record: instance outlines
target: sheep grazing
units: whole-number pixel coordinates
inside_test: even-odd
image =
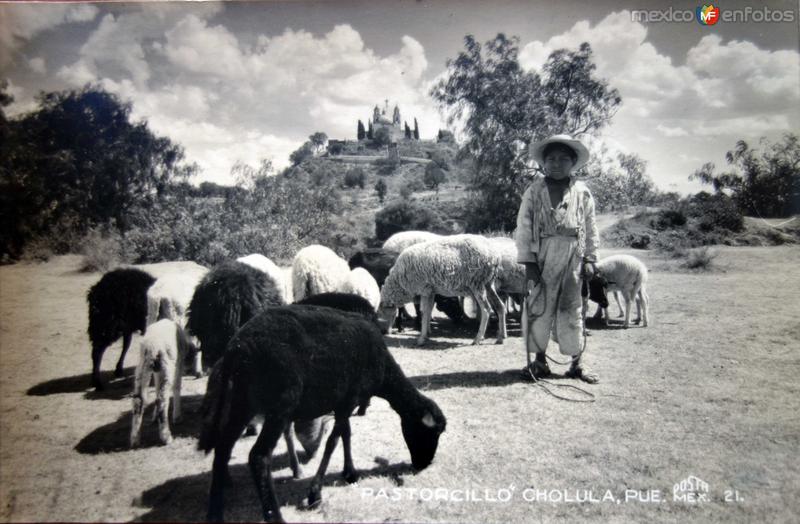
[[[620,312],[620,317],[624,314],[616,291],[621,292],[625,301],[624,327],[628,328],[630,324],[630,312],[632,301],[636,301],[638,317],[636,321],[644,327],[648,327],[648,314],[649,298],[646,292],[647,268],[639,259],[630,255],[613,255],[600,260],[597,264],[598,273],[589,280],[589,297],[600,305],[594,318],[599,318],[601,312],[605,312],[607,325],[609,320],[608,303],[605,293],[613,290]]]
[[[347,280],[345,282],[342,289],[343,293],[350,293],[364,298],[371,304],[374,310],[377,310],[380,302],[380,290],[376,281],[366,269],[362,268],[356,268],[351,270]]]
[[[209,521],[222,521],[224,509],[224,488],[232,449],[246,423],[257,413],[265,417],[263,428],[249,455],[249,466],[259,495],[265,521],[283,522],[271,473],[272,454],[281,435],[293,421],[314,418],[330,412],[335,413],[335,424],[326,444],[319,468],[311,483],[308,500],[312,507],[321,501],[321,483],[331,456],[340,437],[344,448],[344,478],[351,483],[359,478],[352,461],[349,417],[356,407],[365,405],[373,395],[385,398],[400,417],[402,432],[411,455],[412,465],[421,471],[433,461],[440,436],[446,427],[446,419],[436,403],[418,392],[406,377],[389,352],[379,330],[369,321],[358,315],[321,307],[293,305],[266,309],[241,329],[231,341],[228,351],[213,372],[203,403],[203,425],[197,447],[207,453],[215,450],[207,517]]]
[[[383,244],[383,249],[389,251],[395,251],[399,253],[410,246],[443,238],[444,236],[425,231],[404,231],[392,235]]]
[[[268,258],[260,254],[251,254],[237,259],[237,261],[246,264],[267,274],[275,281],[281,284],[281,293],[283,297],[283,303],[286,304],[293,302],[293,295],[291,291],[291,274],[287,280],[285,269],[278,266]]]
[[[104,385],[100,378],[100,367],[103,354],[107,347],[120,337],[124,338],[122,351],[115,369],[115,376],[122,377],[124,360],[130,345],[134,331],[145,332],[148,311],[147,292],[156,279],[144,271],[132,268],[120,268],[107,272],[89,291],[87,295],[89,321],[88,326],[88,333],[92,346],[92,365],[91,384],[98,390],[104,390]]]
[[[284,304],[281,283],[262,271],[240,262],[226,262],[212,269],[197,286],[190,302],[187,326],[187,330],[199,340],[203,366],[209,369],[222,355],[230,339],[240,327],[262,309],[267,306]]]
[[[481,236],[464,234],[446,237],[433,241],[408,247],[400,254],[381,291],[380,317],[390,325],[397,307],[407,302],[414,296],[420,295],[423,316],[421,330],[417,343],[424,344],[428,338],[434,293],[449,296],[471,296],[480,307],[480,328],[472,344],[479,344],[483,339],[488,322],[490,302],[498,316],[498,344],[506,338],[505,308],[492,286],[500,264],[500,257],[494,253],[490,243]]]
[[[153,377],[156,391],[155,417],[158,421],[160,439],[163,444],[169,444],[172,439],[167,414],[171,397],[173,401],[171,422],[175,423],[180,417],[180,395],[184,361],[191,358],[196,350],[179,324],[170,319],[162,319],[149,326],[147,331],[140,343],[140,357],[136,372],[132,400],[133,404],[130,442],[131,448],[140,445],[142,417],[146,406],[147,392],[151,377]]]
[[[494,283],[496,292],[506,302],[505,298],[512,298],[517,304],[521,304],[522,298],[526,290],[525,266],[517,262],[517,249],[516,244],[513,238],[499,237],[487,238],[493,249],[500,257],[500,264],[497,276]]]
[[[319,245],[311,245],[300,250],[293,259],[292,268],[294,301],[298,302],[306,297],[317,294],[327,292],[343,291],[345,283],[349,277],[350,269],[347,263],[329,248]]]

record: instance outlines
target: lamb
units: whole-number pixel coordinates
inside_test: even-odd
[[[381,302],[379,316],[390,325],[397,307],[407,302],[415,295],[420,295],[423,316],[421,330],[417,343],[421,345],[427,342],[434,294],[449,296],[472,296],[480,308],[480,327],[473,344],[478,345],[483,339],[489,321],[489,302],[498,314],[498,343],[502,343],[506,336],[505,308],[492,286],[500,264],[500,257],[493,251],[489,242],[481,236],[464,234],[451,236],[409,247],[400,254],[381,291]]]
[[[123,340],[122,352],[115,368],[115,377],[122,377],[125,356],[130,346],[132,335],[135,331],[145,333],[147,322],[147,291],[157,279],[142,270],[131,268],[118,268],[105,273],[101,278],[87,293],[88,309],[88,333],[92,346],[92,367],[91,382],[93,387],[100,391],[105,387],[100,378],[100,367],[103,354],[107,347],[121,336]]]
[[[444,236],[425,231],[404,231],[392,235],[386,240],[382,246],[384,250],[400,252],[413,245],[443,238]]]
[[[286,304],[293,302],[293,295],[291,291],[291,274],[287,280],[285,269],[278,266],[268,258],[260,254],[251,254],[237,259],[237,261],[248,265],[265,273],[281,285],[281,293],[283,297],[283,303]]]
[[[343,293],[350,293],[362,297],[368,301],[376,311],[380,302],[380,290],[376,281],[366,269],[360,267],[351,270],[349,275],[342,288]]]
[[[420,471],[430,465],[434,459],[440,435],[446,428],[446,418],[436,403],[418,392],[406,377],[388,350],[380,332],[372,323],[358,315],[321,307],[293,305],[266,309],[241,329],[231,341],[228,350],[213,372],[203,403],[203,425],[197,447],[207,453],[214,449],[214,457],[207,520],[222,521],[224,509],[224,488],[232,449],[246,423],[257,413],[265,417],[263,428],[249,455],[249,465],[260,499],[265,521],[283,522],[271,474],[272,453],[281,435],[293,420],[314,418],[330,412],[335,414],[334,428],[328,438],[319,468],[311,483],[308,498],[309,506],[316,506],[321,499],[322,480],[337,442],[341,438],[344,450],[344,479],[351,483],[359,478],[352,461],[349,417],[356,407],[365,405],[373,395],[384,398],[400,416],[402,432],[410,453],[413,467]]]
[[[180,325],[171,319],[162,319],[149,326],[140,343],[140,357],[136,372],[132,400],[133,404],[130,443],[131,448],[139,446],[141,439],[141,425],[147,398],[147,390],[152,375],[156,390],[155,417],[158,421],[160,439],[163,444],[169,444],[172,440],[167,414],[171,397],[173,400],[172,419],[173,425],[180,417],[180,395],[184,361],[192,358],[196,349]]]
[[[349,265],[329,248],[315,244],[301,249],[293,259],[292,268],[294,301],[297,302],[309,296],[325,292],[342,291],[350,273]]]
[[[608,301],[604,294],[608,291],[613,291],[620,311],[620,317],[623,314],[617,291],[621,291],[625,300],[624,327],[628,328],[630,324],[630,310],[632,302],[636,300],[638,318],[636,322],[640,322],[644,328],[648,326],[648,312],[649,298],[646,292],[647,268],[639,259],[630,255],[613,255],[600,260],[597,264],[598,273],[589,280],[589,297],[600,304],[594,318],[598,318],[604,310],[607,324],[609,320],[608,309]]]

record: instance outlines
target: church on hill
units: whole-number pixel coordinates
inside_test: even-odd
[[[414,128],[408,128],[410,132],[410,137],[406,137],[406,129],[409,125],[402,121],[399,106],[395,104],[390,118],[389,113],[389,104],[387,98],[382,109],[377,104],[374,108],[372,117],[369,121],[369,125],[372,129],[373,134],[382,128],[386,128],[389,132],[392,142],[399,142],[406,139],[414,139]]]

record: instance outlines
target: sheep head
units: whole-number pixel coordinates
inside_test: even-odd
[[[402,432],[410,453],[413,467],[417,470],[423,470],[432,463],[437,449],[440,435],[446,430],[446,418],[437,405],[430,399],[422,396],[424,407],[420,410],[414,410],[414,413],[403,417],[401,423]]]
[[[607,308],[609,304],[606,293],[606,289],[608,285],[608,281],[603,276],[596,274],[589,279],[589,299],[597,303],[603,308]]]

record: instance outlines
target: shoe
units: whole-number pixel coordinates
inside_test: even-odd
[[[535,379],[547,378],[547,377],[551,376],[551,371],[547,363],[538,361],[534,361],[530,364],[530,368],[527,367],[522,370],[523,375],[527,378],[530,378],[531,373]]]
[[[595,384],[599,382],[599,378],[596,374],[589,372],[582,367],[576,366],[577,367],[572,367],[565,373],[565,377],[570,378],[578,379],[590,384]]]

